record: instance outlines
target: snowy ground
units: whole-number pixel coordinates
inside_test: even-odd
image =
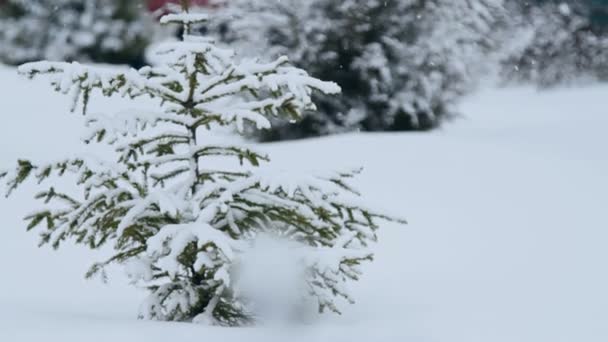
[[[329,317],[324,323],[297,329],[225,329],[200,326],[136,321],[135,316],[142,293],[130,287],[121,273],[112,274],[110,285],[82,279],[88,265],[102,254],[72,247],[56,251],[36,248],[36,234],[26,234],[19,218],[32,209],[25,190],[9,200],[0,199],[0,341],[54,342],[109,341],[269,341],[280,340],[325,341],[557,342],[562,341],[608,341],[608,209],[608,154],[608,114],[604,102],[608,93],[608,85],[589,88],[538,93],[530,89],[487,90],[468,99],[462,106],[464,117],[431,134],[359,134],[264,146],[278,163],[322,170],[362,164],[366,169],[358,184],[371,202],[408,217],[410,226],[385,225],[377,251],[377,261],[368,267],[364,279],[354,288],[359,302],[342,317]],[[0,68],[0,166],[20,157],[59,157],[77,145],[80,129],[78,117],[64,114],[68,102],[41,84],[16,78],[12,69]]]

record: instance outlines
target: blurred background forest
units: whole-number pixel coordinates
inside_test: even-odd
[[[201,30],[231,46],[245,57],[261,56],[268,59],[280,54],[288,55],[294,63],[319,78],[335,81],[343,87],[343,96],[338,99],[318,96],[319,112],[308,116],[296,125],[277,123],[274,128],[256,136],[262,140],[284,140],[353,131],[426,131],[439,127],[445,120],[456,117],[455,103],[488,80],[505,86],[526,83],[544,88],[608,80],[608,0],[557,1],[553,0],[388,0],[309,0],[192,0],[198,10],[211,12],[213,21]],[[37,60],[58,60],[127,65],[139,67],[151,62],[146,57],[147,47],[176,33],[160,27],[157,18],[178,5],[176,0],[0,0],[0,63],[14,65]]]

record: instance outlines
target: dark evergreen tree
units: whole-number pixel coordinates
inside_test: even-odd
[[[0,4],[0,63],[17,64],[42,59],[58,61],[67,60],[91,61],[96,62],[137,65],[142,63],[145,49],[154,35],[155,23],[146,13],[143,0],[6,0]]]
[[[490,54],[499,42],[496,25],[504,16],[502,2],[495,0],[450,1],[446,0],[391,0],[387,1],[365,0],[321,0],[303,1],[231,0],[223,3],[213,15],[227,18],[221,35],[225,41],[244,45],[246,50],[270,55],[286,53],[296,65],[308,69],[312,75],[337,82],[344,89],[342,98],[318,96],[319,112],[306,116],[298,125],[278,125],[266,133],[265,138],[274,139],[294,138],[360,129],[368,131],[391,130],[424,130],[436,127],[442,119],[454,113],[454,103],[464,94],[473,89],[480,74],[493,58]]]
[[[604,80],[608,78],[608,56],[605,51],[608,47],[608,38],[599,26],[595,26],[591,23],[589,6],[582,3],[558,1],[545,1],[540,5],[533,5],[526,2],[516,2],[513,11],[516,15],[513,24],[523,38],[522,43],[518,48],[511,52],[503,63],[503,78],[508,82],[532,82],[542,87],[546,87],[588,80]]]

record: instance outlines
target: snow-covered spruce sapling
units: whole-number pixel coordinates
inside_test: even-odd
[[[49,78],[56,90],[73,97],[75,108],[82,106],[88,129],[85,143],[108,144],[115,153],[116,161],[106,162],[83,156],[42,164],[21,160],[13,171],[0,173],[5,178],[9,194],[31,176],[42,184],[55,182],[56,176],[73,175],[77,180],[79,196],[74,196],[53,186],[35,195],[46,206],[27,217],[29,230],[43,225],[41,242],[57,248],[69,241],[95,248],[111,244],[116,252],[109,260],[94,265],[87,276],[103,271],[105,266],[112,263],[124,264],[133,281],[149,289],[150,294],[141,307],[140,317],[146,319],[188,321],[231,326],[254,322],[256,315],[236,289],[234,275],[242,253],[259,233],[272,234],[298,243],[305,271],[306,296],[317,303],[320,310],[339,312],[337,298],[353,301],[344,285],[360,276],[359,264],[373,257],[366,247],[376,240],[377,219],[392,219],[360,205],[358,193],[347,183],[357,172],[334,172],[319,176],[305,174],[295,175],[271,169],[267,155],[237,144],[214,143],[211,131],[220,126],[234,126],[239,132],[249,123],[261,129],[270,127],[268,116],[298,119],[303,111],[314,109],[311,92],[339,93],[338,85],[310,77],[302,70],[290,66],[284,57],[269,63],[236,59],[232,51],[219,48],[207,39],[190,35],[189,26],[207,20],[206,16],[186,11],[164,16],[161,22],[182,24],[185,29],[181,41],[161,44],[155,52],[159,65],[135,70],[116,70],[72,63],[37,62],[20,66],[20,72],[30,77],[43,76]],[[116,95],[131,98],[146,96],[159,102],[158,112],[130,111],[111,116],[88,113],[87,108],[90,99],[99,94],[110,97]]]

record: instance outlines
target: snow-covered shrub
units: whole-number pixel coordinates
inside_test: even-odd
[[[290,65],[284,56],[267,63],[250,60],[237,61],[233,51],[217,47],[210,39],[189,34],[191,25],[208,19],[201,13],[186,12],[163,16],[161,22],[183,24],[185,33],[180,41],[163,43],[155,49],[158,66],[124,71],[64,62],[37,62],[20,66],[20,72],[26,76],[48,78],[56,90],[73,97],[75,106],[82,105],[88,129],[84,142],[109,146],[117,159],[106,161],[80,156],[44,164],[21,160],[12,172],[0,172],[0,178],[5,177],[9,194],[30,177],[50,186],[36,195],[46,206],[27,217],[29,230],[42,225],[41,242],[56,248],[69,241],[95,248],[111,244],[116,252],[109,260],[94,265],[88,275],[96,274],[112,263],[124,264],[135,282],[148,288],[151,293],[141,308],[141,317],[148,319],[188,321],[224,325],[246,324],[257,317],[249,305],[251,299],[240,294],[236,285],[238,270],[249,264],[240,259],[258,234],[277,236],[292,243],[305,276],[302,296],[313,301],[318,309],[338,312],[339,298],[353,301],[345,285],[360,276],[359,264],[373,257],[367,246],[375,241],[379,219],[391,219],[360,204],[358,193],[347,183],[359,170],[314,175],[302,172],[292,173],[272,168],[267,155],[250,147],[223,141],[211,132],[222,126],[233,127],[242,132],[248,124],[260,129],[270,127],[269,116],[296,119],[305,111],[315,109],[311,96],[314,90],[334,95],[341,90],[335,83],[321,81]],[[99,96],[149,97],[158,101],[158,112],[130,110],[115,115],[90,113],[86,110],[90,97]],[[77,179],[79,194],[72,194],[57,188],[53,178],[70,174]]]
[[[154,32],[154,22],[148,15],[143,6],[144,0],[11,0],[0,2],[0,63],[15,64],[42,59],[58,61],[69,60],[89,61],[109,63],[138,64],[142,62],[143,52]]]
[[[493,57],[489,53],[495,50],[499,40],[496,23],[503,19],[504,11],[501,0],[474,0],[464,1],[442,0],[313,0],[307,1],[285,0],[219,0],[221,4],[214,11],[214,17],[225,17],[225,24],[219,34],[225,41],[242,46],[245,51],[254,51],[268,56],[287,55],[298,66],[306,69],[314,76],[338,82],[343,90],[342,98],[322,96],[316,97],[320,111],[308,115],[297,125],[277,124],[265,138],[291,138],[353,130],[422,130],[436,127],[442,118],[453,114],[453,104],[464,94],[474,88],[476,82]]]
[[[526,2],[520,3],[514,7],[515,26],[519,28],[521,40],[518,48],[513,50],[503,62],[502,75],[506,83],[532,82],[542,87],[546,87],[592,79],[606,79],[608,75],[608,38],[592,27],[586,7],[559,1],[550,1],[540,5],[532,6]]]

